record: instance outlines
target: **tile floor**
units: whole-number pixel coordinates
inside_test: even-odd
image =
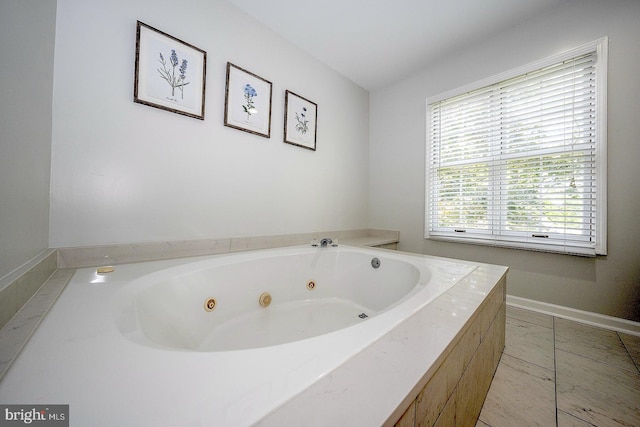
[[[480,415],[476,427],[531,426],[585,427],[590,426],[640,426],[640,337],[594,327],[560,318],[508,306],[507,311],[505,349]]]

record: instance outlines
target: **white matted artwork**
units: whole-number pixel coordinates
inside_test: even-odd
[[[187,43],[138,21],[137,23],[134,93],[134,102],[162,109],[176,113],[204,120],[206,64],[206,52]]]
[[[315,151],[316,149],[317,125],[317,104],[292,92],[287,90],[285,94],[284,140],[284,142],[295,145]]]
[[[228,62],[227,67],[224,121],[224,125],[233,128],[265,137],[270,139],[272,91],[272,83],[255,74]]]

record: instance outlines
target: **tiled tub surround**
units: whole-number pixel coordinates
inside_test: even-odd
[[[420,384],[427,383],[394,426],[398,427],[431,427],[475,426],[505,346],[506,300],[506,283],[504,279],[490,294],[436,363],[432,365]]]
[[[81,247],[58,248],[58,267],[62,268],[107,265],[196,256],[281,247],[306,244],[315,239],[330,237],[336,239],[341,243],[353,246],[371,246],[396,245],[399,240],[399,231],[368,229],[358,230],[318,232],[310,233],[277,235],[177,241]]]
[[[0,280],[0,328],[4,327],[7,323],[34,294],[45,282],[57,268],[57,255],[55,250],[51,249],[43,252],[32,260]]]
[[[60,269],[54,271],[45,281],[30,299],[17,313],[0,331],[0,381],[11,364],[20,352],[38,326],[42,321],[55,300],[56,300],[71,278],[75,270],[73,269]]]
[[[0,281],[0,381],[12,362],[43,318],[50,306],[67,282],[60,283],[59,275],[57,270],[57,250],[51,249],[43,252],[21,267],[4,277]]]
[[[486,307],[493,307],[496,296],[503,302],[506,268],[479,264],[476,269],[435,300],[421,308],[371,344],[347,355],[342,350],[352,345],[353,337],[332,333],[311,340],[317,345],[310,347],[304,342],[288,344],[286,354],[278,354],[278,346],[255,350],[217,353],[216,363],[209,363],[211,354],[151,349],[130,342],[117,335],[118,342],[112,342],[114,325],[105,320],[113,314],[104,310],[118,282],[118,275],[139,268],[155,271],[161,266],[176,265],[191,260],[171,260],[119,266],[104,282],[93,270],[79,270],[44,322],[40,326],[0,383],[0,400],[4,402],[70,402],[77,422],[83,422],[82,414],[106,423],[110,414],[117,414],[134,423],[143,419],[146,423],[192,425],[215,416],[216,424],[241,425],[245,416],[263,405],[266,397],[281,394],[284,389],[300,388],[294,397],[274,404],[273,411],[257,422],[261,425],[282,425],[309,419],[309,425],[368,425],[393,424],[407,408],[444,360],[461,352],[463,359],[467,353],[458,343],[479,340],[485,328],[496,315],[489,316]],[[245,363],[242,375],[270,378],[238,391],[239,381],[216,377],[214,370],[236,363]],[[74,336],[65,335],[60,326],[50,329],[61,318],[66,325],[74,325]],[[77,275],[95,277],[95,284],[73,285]],[[471,372],[473,364],[481,359],[479,346],[465,372]],[[230,398],[211,399],[211,391],[217,388]],[[311,384],[307,383],[310,368],[314,372]],[[89,409],[79,402],[94,402]],[[427,259],[431,257],[407,254],[411,257]]]

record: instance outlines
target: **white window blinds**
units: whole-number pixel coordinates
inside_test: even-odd
[[[473,89],[463,88],[464,93],[428,99],[426,237],[503,246],[592,256],[606,253],[606,95],[606,38],[561,56],[548,59],[493,79],[496,83],[481,82]]]

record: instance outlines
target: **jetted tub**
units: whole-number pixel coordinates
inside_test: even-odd
[[[385,312],[422,290],[422,304],[440,294],[446,287],[433,284],[427,287],[432,275],[429,266],[416,264],[387,254],[373,254],[353,249],[304,248],[280,253],[243,254],[211,259],[171,268],[134,280],[119,293],[116,305],[117,325],[124,336],[139,344],[190,351],[214,351],[239,350],[276,345],[309,338],[363,323]],[[468,265],[449,266],[448,276],[443,285],[450,285],[474,269]],[[387,328],[407,314],[399,309],[396,315],[390,315],[388,321],[378,326]]]
[[[376,376],[376,363],[383,363],[384,355],[372,353],[373,343],[396,343],[396,334],[416,312],[433,317],[432,326],[440,329],[430,340],[433,348],[421,360],[435,360],[505,271],[467,262],[341,245],[327,248],[305,246],[115,266],[115,272],[100,275],[92,268],[79,269],[0,383],[0,401],[7,403],[69,403],[71,425],[201,425],[234,426],[268,423],[265,418],[321,380],[328,378],[355,355],[364,355],[370,375],[355,381],[390,381]],[[453,310],[430,304],[458,285],[463,304]],[[371,412],[379,425],[387,418]],[[402,339],[410,346],[411,334]],[[393,360],[393,364],[403,365],[403,360]],[[323,425],[321,418],[312,423]],[[323,411],[332,411],[324,403]]]

